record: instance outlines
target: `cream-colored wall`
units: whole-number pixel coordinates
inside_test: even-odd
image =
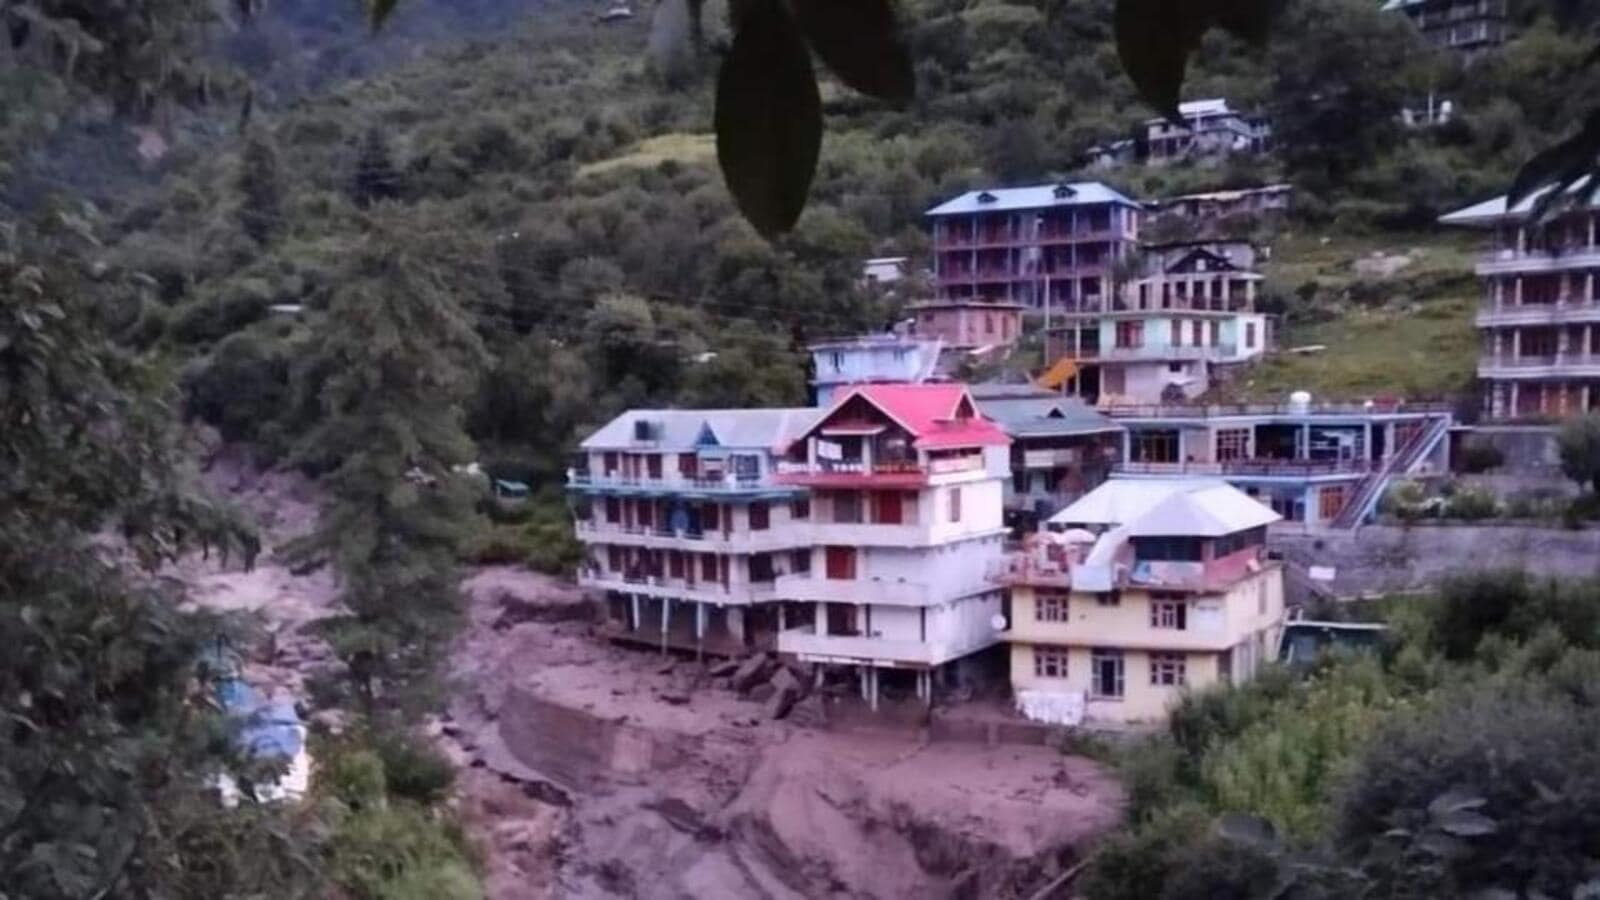
[[[1218,675],[1217,654],[1212,652],[1192,652],[1186,654],[1186,686],[1154,685],[1150,684],[1150,653],[1139,650],[1124,650],[1124,696],[1119,699],[1087,697],[1085,716],[1093,720],[1117,722],[1146,722],[1161,720],[1184,691],[1201,689],[1216,683]],[[1011,649],[1012,689],[1088,694],[1091,684],[1092,649],[1086,647],[1069,647],[1066,678],[1040,677],[1034,674],[1034,644],[1013,643]]]
[[[1010,628],[1015,640],[1062,644],[1165,649],[1225,649],[1264,629],[1279,627],[1283,613],[1282,568],[1271,564],[1255,575],[1242,579],[1222,595],[1191,595],[1186,630],[1151,628],[1149,592],[1141,589],[1123,589],[1118,606],[1101,606],[1093,593],[1071,592],[1068,602],[1067,621],[1037,621],[1034,587],[1023,585],[1012,588],[1012,613]],[[1196,605],[1219,604],[1222,610],[1218,629],[1204,630],[1204,618],[1196,615]]]

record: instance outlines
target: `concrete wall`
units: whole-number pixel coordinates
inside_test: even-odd
[[[1524,524],[1434,524],[1410,526],[1370,525],[1353,532],[1313,535],[1273,534],[1269,544],[1298,566],[1334,566],[1336,578],[1329,586],[1336,594],[1349,595],[1366,592],[1416,590],[1434,587],[1449,576],[1481,569],[1522,568],[1541,575],[1564,577],[1600,576],[1600,529],[1574,531],[1555,527],[1531,527]]]
[[[1490,474],[1504,476],[1515,475],[1548,477],[1554,479],[1563,479],[1556,439],[1559,428],[1553,426],[1485,426],[1452,433],[1452,444],[1458,447],[1469,441],[1487,443],[1501,449],[1505,463]]]
[[[927,548],[908,549],[888,548],[865,548],[860,551],[858,575],[864,579],[879,579],[885,581],[903,581],[929,586],[931,601],[942,601],[984,591],[994,586],[988,580],[988,567],[1004,555],[1003,535],[996,535],[986,538],[960,541]],[[823,572],[824,560],[819,557],[813,563],[813,573]]]
[[[1088,698],[1085,708],[1085,719],[1113,722],[1147,722],[1164,718],[1170,705],[1180,697],[1185,689],[1194,690],[1215,684],[1218,673],[1216,652],[1192,652],[1185,655],[1186,687],[1150,684],[1150,653],[1140,650],[1127,650],[1123,652],[1124,672],[1124,696],[1120,698]],[[1017,691],[1030,690],[1052,692],[1088,693],[1090,688],[1092,651],[1086,647],[1067,648],[1068,658],[1066,678],[1048,678],[1035,676],[1034,647],[1029,644],[1013,644],[1011,658],[1013,688]]]

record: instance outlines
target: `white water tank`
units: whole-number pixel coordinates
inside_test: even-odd
[[[1289,401],[1289,408],[1292,413],[1299,414],[1309,413],[1312,397],[1310,393],[1301,389],[1290,394]]]

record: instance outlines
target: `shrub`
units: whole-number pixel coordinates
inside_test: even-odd
[[[330,843],[328,865],[333,880],[357,900],[433,900],[438,897],[453,900],[473,900],[484,896],[460,835],[442,820],[414,804],[402,802],[385,807],[370,807],[354,812],[339,822]]]
[[[430,805],[443,799],[453,786],[455,774],[450,761],[434,748],[416,737],[404,734],[390,734],[377,740],[374,747],[381,758],[389,792],[392,796],[405,798],[426,805]]]
[[[1483,440],[1469,440],[1461,448],[1458,459],[1461,470],[1472,475],[1498,468],[1504,464],[1506,458],[1498,446]]]
[[[355,808],[381,804],[387,793],[387,784],[383,758],[376,752],[368,749],[338,748],[332,752],[322,768],[322,791]]]
[[[1466,520],[1479,520],[1496,517],[1500,512],[1499,502],[1491,492],[1480,488],[1464,487],[1456,490],[1446,503],[1444,509],[1445,515],[1451,518]]]

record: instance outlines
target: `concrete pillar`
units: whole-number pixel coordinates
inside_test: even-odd
[[[642,622],[641,618],[640,599],[640,595],[636,594],[630,594],[631,618],[630,623],[630,631],[638,631],[641,627]]]
[[[1299,444],[1297,456],[1301,460],[1309,459],[1309,424],[1303,424],[1301,427]]]
[[[1523,277],[1517,276],[1514,281],[1513,296],[1513,304],[1518,307],[1523,306]]]
[[[661,649],[662,653],[666,653],[668,649],[668,634],[670,625],[671,609],[671,599],[668,597],[662,597],[661,641]]]
[[[1498,312],[1503,310],[1505,303],[1505,278],[1495,278],[1492,283],[1492,297],[1494,309]]]
[[[1556,355],[1558,363],[1565,360],[1571,348],[1570,332],[1567,327],[1563,326],[1558,328],[1558,338]]]
[[[825,603],[817,602],[814,605],[815,610],[814,621],[814,634],[818,636],[827,636],[827,620]]]
[[[1519,387],[1517,382],[1511,381],[1509,387],[1509,406],[1508,415],[1515,417],[1518,413],[1518,399]]]
[[[1521,359],[1521,346],[1520,337],[1521,329],[1511,328],[1512,348],[1511,358],[1514,363]]]
[[[870,667],[857,665],[860,693],[863,701],[870,701],[871,693],[869,687],[869,675]]]
[[[879,709],[879,696],[880,692],[879,677],[879,670],[874,666],[869,666],[868,668],[870,683],[870,709],[875,712]]]
[[[1488,401],[1490,416],[1494,418],[1500,418],[1505,416],[1504,387],[1503,383],[1497,382],[1490,382],[1488,386]]]
[[[1581,407],[1579,413],[1587,413],[1591,407],[1591,401],[1590,386],[1587,382],[1581,386],[1580,393],[1580,401]]]
[[[778,630],[780,634],[787,630],[786,621],[786,604],[780,601],[777,606]]]

